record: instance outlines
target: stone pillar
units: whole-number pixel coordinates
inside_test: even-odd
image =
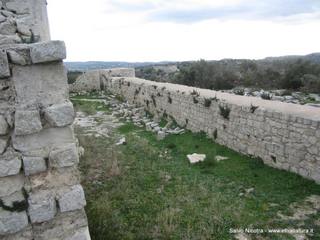
[[[1,0],[0,3],[1,10],[0,11],[0,45],[14,44],[19,43],[33,43],[43,41],[49,41],[50,37],[48,19],[46,5],[46,0]]]
[[[9,240],[17,239],[22,240],[47,240],[51,239],[60,240],[90,239],[84,207],[86,203],[83,189],[80,184],[80,177],[77,167],[79,160],[77,142],[73,133],[74,110],[68,95],[67,75],[62,61],[66,56],[65,42],[57,41],[44,41],[49,39],[45,0],[1,0],[0,29],[0,153],[0,239]]]

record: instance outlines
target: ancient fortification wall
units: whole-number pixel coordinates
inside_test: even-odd
[[[86,203],[84,193],[79,181],[79,173],[76,167],[79,161],[77,145],[74,137],[72,125],[74,118],[74,111],[68,95],[67,76],[62,60],[66,57],[66,51],[64,43],[60,41],[44,41],[49,39],[45,0],[1,0],[0,21],[0,165],[0,238],[7,240],[17,239],[22,240],[47,240],[52,239],[61,240],[90,239],[84,207]]]
[[[109,78],[104,87],[114,93],[122,95],[130,102],[143,106],[149,111],[158,116],[164,115],[173,117],[179,125],[196,132],[204,131],[217,142],[244,154],[261,158],[264,163],[273,167],[297,173],[305,177],[320,183],[320,111],[313,107],[265,100],[253,97],[246,97],[208,90],[167,83],[159,83],[136,78]]]
[[[135,69],[131,68],[116,68],[112,69],[108,69],[94,70],[88,71],[84,73],[79,77],[76,80],[73,84],[69,85],[70,91],[71,92],[91,91],[104,89],[107,81],[110,77],[135,77]]]

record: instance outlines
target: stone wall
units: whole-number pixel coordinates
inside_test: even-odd
[[[46,41],[50,40],[49,28],[46,7],[46,0],[0,0],[0,45],[8,44],[25,43],[32,43],[42,41]]]
[[[92,70],[84,73],[79,77],[78,77],[74,83],[69,86],[70,88],[70,92],[92,91],[97,90],[102,90],[105,88],[105,84],[108,78],[113,77],[135,77],[135,69],[133,68],[114,68],[112,69]]]
[[[45,1],[32,0],[8,1],[0,1],[2,6],[1,15],[4,22],[0,22],[1,40],[6,39],[5,44],[0,45],[0,239],[9,240],[17,239],[22,240],[47,240],[51,239],[60,240],[90,239],[84,207],[86,203],[84,193],[80,183],[80,178],[77,166],[79,161],[77,143],[74,135],[72,126],[75,115],[73,107],[68,95],[67,75],[62,61],[66,56],[66,51],[64,43],[60,41],[41,41],[49,37],[45,32],[41,32],[47,23],[38,17],[44,17]],[[30,18],[26,24],[38,38],[39,43],[25,44],[19,29],[16,35],[11,35],[15,30],[3,32],[4,27],[10,25],[19,28],[18,20],[23,17]],[[14,36],[20,40],[11,42]]]
[[[320,112],[317,108],[273,101],[265,100],[253,97],[246,97],[203,89],[198,89],[180,85],[165,83],[159,83],[136,78],[109,78],[105,87],[112,92],[123,96],[130,102],[143,106],[152,113],[158,116],[168,116],[174,118],[178,124],[196,132],[203,131],[217,142],[243,154],[261,158],[267,165],[296,173],[320,183]]]

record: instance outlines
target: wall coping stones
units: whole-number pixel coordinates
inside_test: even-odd
[[[44,42],[32,44],[30,46],[31,51],[30,53],[32,62],[36,64],[37,63],[49,62],[54,61],[60,61],[66,58],[66,47],[64,42],[62,41],[51,41],[47,42]]]
[[[249,107],[252,105],[260,107],[256,110],[265,110],[281,114],[281,116],[286,115],[292,115],[304,119],[308,119],[312,121],[320,122],[320,112],[315,107],[288,103],[261,99],[256,97],[236,95],[213,90],[191,87],[183,85],[168,83],[163,83],[137,78],[124,78],[114,77],[111,81],[115,83],[121,80],[125,82],[132,82],[136,84],[144,85],[147,89],[147,87],[157,86],[157,89],[161,90],[163,87],[167,91],[177,92],[178,90],[181,95],[184,91],[186,95],[188,94],[192,97],[190,93],[195,90],[200,94],[200,98],[216,98],[220,101],[230,104],[238,106],[245,106]]]

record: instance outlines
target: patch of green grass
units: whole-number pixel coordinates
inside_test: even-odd
[[[85,101],[85,99],[77,98],[79,99],[71,99],[72,102],[74,106],[77,111],[82,111],[90,115],[96,114],[99,111],[110,112],[110,108],[103,103],[101,102]]]
[[[320,186],[295,174],[275,169],[264,165],[261,160],[249,158],[216,143],[206,137],[204,133],[194,134],[190,132],[180,135],[170,135],[163,141],[157,141],[154,134],[137,128],[131,123],[120,127],[117,132],[126,136],[127,145],[111,147],[110,139],[82,136],[79,143],[87,149],[85,155],[81,160],[82,177],[88,203],[86,208],[92,240],[120,239],[232,239],[233,235],[229,233],[229,228],[261,228],[298,227],[298,223],[282,222],[276,214],[280,211],[286,211],[290,204],[301,201],[310,195],[320,194]],[[203,163],[191,165],[185,155],[193,153],[207,154],[207,158]],[[287,235],[271,235],[260,235],[265,239],[292,239]],[[227,156],[229,160],[215,162],[215,155]],[[300,227],[308,228],[307,224],[320,231],[314,224],[314,220]],[[254,188],[253,192],[244,194],[248,188]]]
[[[160,123],[159,121],[159,126],[163,128],[164,127],[166,126],[168,122],[165,118],[161,118]]]

